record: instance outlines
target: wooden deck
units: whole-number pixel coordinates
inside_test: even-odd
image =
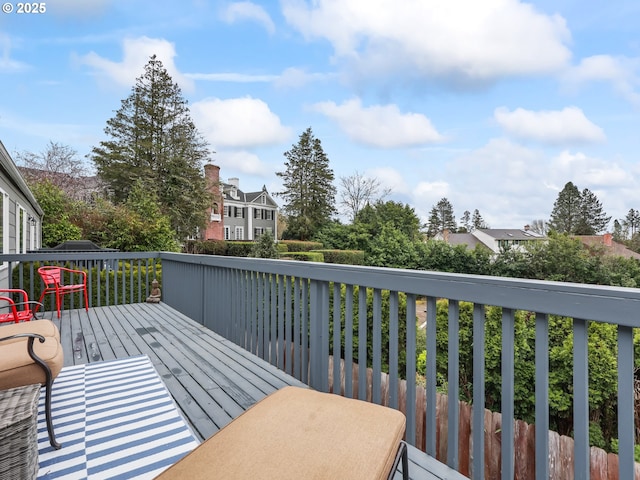
[[[200,440],[208,438],[252,405],[274,391],[286,385],[304,385],[297,380],[164,304],[141,304],[91,308],[88,313],[84,309],[64,311],[60,320],[52,316],[60,329],[65,356],[65,365],[81,364],[145,354],[149,356],[186,420]],[[465,478],[417,449],[409,447],[410,473],[412,479],[454,479]],[[51,312],[45,312],[45,318],[51,318]],[[395,478],[401,478],[399,472]]]

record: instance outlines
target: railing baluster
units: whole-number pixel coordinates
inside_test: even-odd
[[[622,479],[629,478],[634,478],[634,445],[635,441],[634,434],[635,425],[634,412],[634,353],[633,328],[624,326],[618,326],[618,429],[619,451],[619,471],[618,478]]]
[[[407,421],[406,432],[406,441],[412,445],[416,445],[416,327],[416,295],[412,294],[407,294],[406,315],[406,333],[407,337],[406,342],[406,383],[407,387],[406,398],[406,417]]]
[[[358,398],[362,400],[367,400],[367,336],[368,324],[367,301],[367,292],[366,287],[359,286],[358,293],[358,377]]]
[[[308,383],[309,373],[309,292],[309,283],[307,279],[302,279],[301,298],[301,305],[302,309],[301,314],[301,349],[302,347],[301,356],[302,361],[301,364],[302,372],[301,379],[304,383]]]
[[[398,368],[399,352],[398,348],[399,340],[399,311],[398,313],[399,297],[398,292],[394,291],[389,291],[389,343],[388,347],[389,351],[389,377],[388,384],[389,398],[388,405],[392,408],[397,409],[399,405],[398,398]]]
[[[277,297],[277,305],[274,304],[273,308],[277,311],[278,323],[276,342],[277,342],[277,365],[280,370],[285,370],[285,347],[286,343],[285,332],[285,313],[286,307],[284,303],[286,284],[286,277],[280,275],[276,275]]]
[[[436,412],[437,364],[437,360],[436,356],[437,350],[437,299],[434,297],[427,297],[427,305],[426,348],[427,352],[426,367],[426,403],[425,437],[426,451],[429,455],[436,457],[436,425],[437,423]]]
[[[275,366],[278,361],[278,348],[277,344],[278,340],[277,317],[277,283],[275,274],[268,274],[267,279],[270,291],[269,302],[267,306],[268,308],[270,320],[270,337],[269,342],[270,356],[270,363]]]
[[[352,398],[354,397],[353,379],[353,304],[354,288],[352,284],[347,284],[345,290],[345,356],[344,361],[345,369],[345,396]]]
[[[458,469],[459,421],[459,318],[459,302],[454,300],[449,300],[448,313],[448,416],[447,427],[448,431],[447,438],[447,464],[454,469]]]
[[[515,312],[511,309],[503,308],[502,315],[502,356],[501,354],[502,396],[501,406],[502,412],[502,418],[501,445],[502,451],[501,462],[502,480],[512,480],[514,476],[514,374],[515,349],[514,345],[515,339]]]
[[[285,305],[282,306],[285,311],[285,345],[284,343],[285,351],[285,362],[286,372],[291,375],[293,375],[293,365],[295,361],[293,357],[294,353],[294,341],[295,337],[292,330],[293,326],[292,315],[293,314],[292,307],[292,289],[291,278],[288,274],[284,276],[285,284],[284,282],[285,296]]]
[[[335,281],[333,284],[333,345],[332,349],[333,369],[332,392],[334,393],[341,394],[342,389],[341,388],[342,383],[341,374],[341,357],[342,359],[341,348],[342,327],[341,324],[341,307],[342,303],[341,298],[341,285]]]
[[[325,392],[328,391],[328,357],[329,353],[328,330],[328,318],[329,302],[328,287],[327,283],[322,281],[311,280],[310,302],[311,306],[310,311],[310,374],[309,385],[314,389]]]
[[[536,313],[535,322],[535,328],[536,332],[535,339],[535,416],[536,474],[536,480],[547,480],[549,477],[549,418],[549,322],[548,315],[540,313]]]
[[[373,289],[373,314],[372,345],[372,403],[381,404],[381,379],[382,339],[382,322],[381,313],[382,295],[380,289]]]
[[[472,479],[477,480],[484,479],[484,452],[485,444],[484,440],[485,386],[485,334],[484,330],[485,320],[485,306],[482,304],[474,304],[473,313],[473,387],[472,426],[473,438],[472,437],[473,448]]]
[[[302,381],[302,351],[301,344],[302,340],[301,325],[301,303],[300,298],[301,292],[300,283],[300,279],[296,278],[293,279],[294,285],[294,309],[293,313],[294,327],[294,343],[293,347],[294,353],[294,377]]]
[[[581,319],[574,319],[573,324],[574,343],[573,350],[574,370],[573,386],[574,392],[574,468],[575,478],[589,480],[590,476],[589,417],[588,392],[589,388],[588,369],[588,321]]]

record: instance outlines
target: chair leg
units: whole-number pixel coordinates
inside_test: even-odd
[[[36,355],[33,348],[33,345],[35,338],[31,336],[28,340],[28,352],[30,356],[44,371],[46,380],[45,384],[46,388],[45,405],[45,413],[49,440],[52,447],[57,450],[61,448],[62,445],[56,441],[52,420],[51,403],[51,393],[53,382],[52,374],[48,365]],[[41,337],[41,342],[45,341],[44,337]]]

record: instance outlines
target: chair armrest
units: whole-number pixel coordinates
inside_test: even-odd
[[[20,338],[26,338],[30,339],[30,343],[33,344],[33,343],[36,338],[39,339],[40,343],[44,343],[45,341],[45,337],[41,335],[33,333],[19,333],[21,334],[16,334],[9,336],[0,338],[0,342],[11,339]]]

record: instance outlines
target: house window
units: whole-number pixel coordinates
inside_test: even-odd
[[[244,240],[244,227],[240,226],[236,226],[235,229],[235,240]]]
[[[266,198],[263,194],[261,197],[261,202],[263,205],[266,204]]]
[[[230,215],[230,211],[229,213],[230,207],[228,205],[224,205],[223,209],[224,213],[224,217],[229,217]]]
[[[264,232],[264,229],[259,227],[254,229],[254,239],[258,239]]]
[[[234,207],[235,209],[235,218],[244,218],[244,209],[242,208]]]
[[[26,253],[27,240],[26,235],[27,229],[26,225],[27,221],[27,217],[24,208],[17,204],[16,205],[16,253]]]
[[[226,240],[230,240],[231,236],[230,231],[230,227],[226,226],[224,228],[224,239]]]

